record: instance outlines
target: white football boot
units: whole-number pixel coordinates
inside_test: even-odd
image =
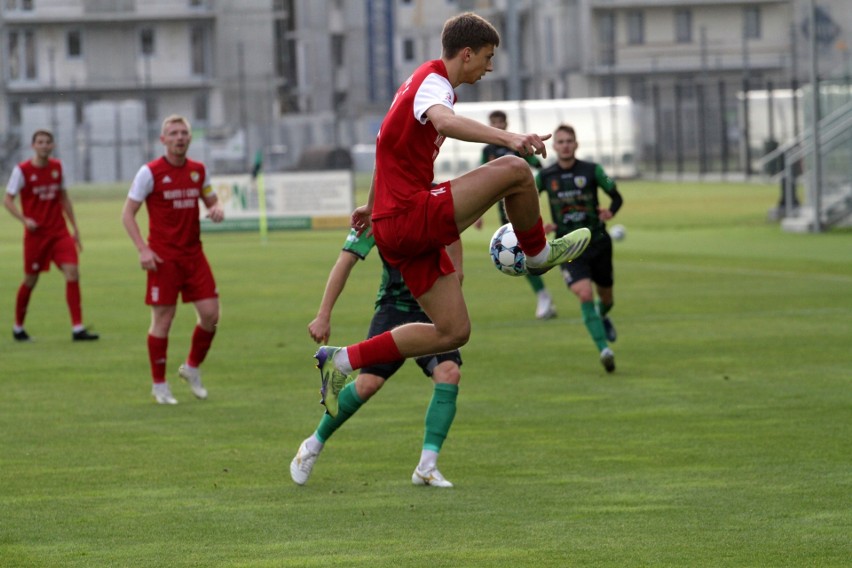
[[[172,394],[168,382],[164,382],[162,383],[155,383],[153,384],[151,393],[157,403],[164,405],[174,405],[179,403]]]
[[[303,485],[307,482],[311,474],[314,465],[319,454],[311,451],[307,446],[308,438],[301,443],[297,452],[290,465],[290,471],[291,477],[296,484]]]
[[[544,320],[556,317],[556,307],[553,303],[551,294],[546,289],[539,292],[538,291],[537,298],[536,318]]]
[[[435,467],[427,471],[421,471],[419,465],[414,471],[412,475],[412,484],[419,486],[431,486],[441,488],[452,488],[454,484],[444,478],[440,471]]]
[[[180,377],[186,381],[196,398],[203,400],[207,398],[208,394],[202,383],[200,369],[190,367],[183,363],[179,368],[178,373]]]

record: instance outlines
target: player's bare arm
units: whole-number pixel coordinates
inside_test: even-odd
[[[536,154],[546,157],[547,151],[544,142],[550,138],[551,134],[540,135],[532,133],[522,134],[508,132],[456,114],[449,108],[443,105],[434,105],[426,111],[426,116],[441,135],[459,140],[487,144],[493,144],[513,149],[522,155],[531,155]]]
[[[149,247],[142,235],[136,219],[136,215],[141,207],[143,203],[138,201],[128,198],[125,203],[122,213],[122,222],[126,230],[134,245],[139,252],[139,259],[142,270],[157,270],[157,263],[161,263],[162,259]]]
[[[220,205],[219,205],[217,196],[215,194],[211,195],[206,195],[201,198],[207,208],[207,218],[216,223],[220,222],[224,220],[224,212]]]
[[[356,230],[359,236],[371,227],[371,217],[373,208],[375,184],[375,172],[374,174],[371,183],[367,204],[360,206],[354,210],[351,216],[350,224],[352,229]]]
[[[82,253],[83,248],[78,226],[71,201],[67,193],[67,190],[63,189],[61,192],[60,203],[65,216],[72,228],[72,234],[78,249]]]
[[[34,219],[24,216],[22,212],[17,207],[15,203],[15,197],[7,193],[4,197],[4,206],[14,218],[21,222],[28,231],[34,231],[38,228],[38,224]]]
[[[330,272],[317,315],[308,325],[308,332],[315,342],[324,344],[328,342],[331,331],[330,320],[334,306],[344,288],[352,269],[358,261],[358,257],[354,254],[345,250],[340,252],[338,259]]]

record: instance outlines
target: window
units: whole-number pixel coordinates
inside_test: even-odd
[[[402,48],[404,62],[412,62],[415,58],[415,49],[414,40],[410,38],[405,38],[403,41],[403,50]]]
[[[20,126],[22,122],[21,103],[17,101],[10,101],[8,107],[9,123],[13,126]]]
[[[159,119],[157,102],[154,97],[146,97],[145,104],[145,117],[147,123],[156,123]]]
[[[277,76],[287,79],[289,86],[295,86],[297,79],[297,47],[295,29],[295,18],[293,0],[280,0],[280,5],[276,5],[280,10],[280,14],[274,19],[274,47],[275,67]]]
[[[544,51],[544,63],[549,66],[555,64],[555,59],[554,54],[556,50],[554,46],[554,21],[551,19],[547,19],[544,24],[544,37],[543,41]]]
[[[5,0],[5,11],[33,11],[33,0]]]
[[[206,92],[200,92],[195,95],[193,100],[194,110],[194,119],[200,123],[205,123],[209,119],[208,106],[208,97]]]
[[[7,47],[8,51],[7,72],[9,80],[19,79],[21,75],[20,57],[21,58],[19,43],[19,34],[15,31],[10,31],[8,37],[8,43]]]
[[[631,45],[639,45],[644,44],[644,14],[640,11],[631,11],[627,13],[627,42]]]
[[[203,76],[207,75],[206,39],[205,29],[200,26],[194,26],[190,29],[191,69],[192,75]]]
[[[20,80],[35,79],[37,75],[35,37],[34,32],[30,30],[23,31],[10,31],[8,34],[8,41],[7,46],[8,50],[7,73],[8,80]]]
[[[614,77],[609,76],[600,78],[600,91],[599,95],[603,97],[611,97],[615,96],[615,88],[616,86]]]
[[[692,43],[692,14],[690,10],[682,9],[675,11],[675,39],[677,43]]]
[[[676,84],[676,89],[679,90],[680,96],[683,100],[691,100],[696,98],[696,91],[695,84],[691,80],[687,79],[683,81]]]
[[[78,30],[72,30],[67,32],[66,37],[66,42],[67,58],[78,58],[82,56],[82,47],[81,32]]]
[[[637,102],[643,102],[647,100],[647,85],[645,77],[635,77],[630,79],[630,83],[629,87],[630,91],[630,97]]]
[[[286,30],[289,32],[293,32],[297,31],[296,20],[296,15],[295,8],[296,10],[295,0],[286,0],[284,4],[283,9],[284,18],[286,22]]]
[[[615,65],[615,17],[613,12],[607,12],[602,14],[598,22],[598,33],[600,44],[600,52],[599,57],[602,65]]]
[[[155,50],[155,34],[153,29],[149,28],[140,29],[140,50],[143,55],[149,56],[154,54]]]
[[[743,34],[746,39],[761,39],[761,26],[760,11],[758,6],[748,6],[744,8],[744,25]]]
[[[336,33],[331,35],[332,61],[334,67],[341,67],[344,65],[345,57],[345,35]]]

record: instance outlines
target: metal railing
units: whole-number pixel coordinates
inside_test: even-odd
[[[813,224],[807,228],[829,227],[845,221],[852,213],[852,100],[831,112],[819,122],[819,151],[822,158],[821,187],[809,187],[809,206],[813,211],[796,211],[794,194],[797,180],[814,167],[812,158],[814,150],[813,127],[806,129],[797,137],[786,142],[756,161],[757,167],[766,168],[779,163],[783,165],[771,173],[783,182],[783,217],[803,216],[806,225]],[[815,211],[818,202],[820,211]]]

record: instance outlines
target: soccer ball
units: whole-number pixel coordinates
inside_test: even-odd
[[[619,224],[613,226],[609,229],[609,233],[612,239],[616,241],[620,241],[624,239],[626,235],[626,230],[624,226]]]
[[[505,274],[512,276],[521,276],[528,273],[526,266],[526,259],[525,255],[521,249],[511,223],[507,223],[499,228],[494,234],[491,239],[489,252],[496,268]]]

